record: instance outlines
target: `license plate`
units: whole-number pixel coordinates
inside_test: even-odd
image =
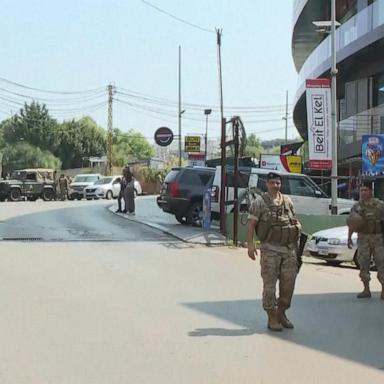
[[[327,250],[323,250],[319,249],[318,251],[319,255],[324,255],[324,256],[328,255],[328,251]]]

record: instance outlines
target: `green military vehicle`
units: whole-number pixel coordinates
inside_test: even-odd
[[[26,169],[13,171],[11,175],[10,179],[2,180],[0,182],[0,201],[18,201],[24,198],[30,201],[34,201],[40,198],[46,201],[52,201],[55,197],[53,174],[54,171],[50,169],[40,169]]]

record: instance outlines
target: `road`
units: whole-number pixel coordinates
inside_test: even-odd
[[[384,340],[384,302],[378,299],[379,284],[374,280],[372,286],[375,296],[370,300],[356,300],[355,295],[361,289],[356,270],[348,267],[334,268],[318,263],[304,264],[297,282],[296,293],[289,316],[297,328],[277,334],[270,333],[265,326],[266,318],[261,308],[261,284],[259,264],[247,259],[245,250],[222,247],[211,248],[183,243],[147,227],[115,216],[107,210],[105,202],[79,202],[31,203],[0,203],[0,238],[42,238],[40,241],[2,241],[0,263],[0,383],[12,384],[49,383],[55,384],[116,383],[285,383],[382,383],[384,378],[384,356],[382,352]]]

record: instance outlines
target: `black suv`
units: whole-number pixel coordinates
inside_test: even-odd
[[[215,173],[215,168],[199,167],[174,167],[167,175],[161,188],[160,195],[157,199],[158,206],[165,212],[175,215],[175,217],[181,224],[190,224],[196,226],[200,226],[202,217],[202,208],[204,192],[212,186],[213,180]]]

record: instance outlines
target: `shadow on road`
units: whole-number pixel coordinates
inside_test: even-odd
[[[384,301],[379,300],[379,293],[374,292],[372,300],[356,300],[356,293],[343,293],[295,295],[289,317],[295,325],[295,330],[285,330],[280,333],[272,333],[266,329],[266,315],[262,308],[261,300],[247,300],[212,302],[184,303],[186,307],[233,323],[237,328],[232,329],[214,328],[198,328],[189,332],[189,336],[195,337],[210,336],[248,336],[256,334],[266,334],[283,340],[350,360],[369,366],[384,369],[384,356],[381,349],[384,344]]]

